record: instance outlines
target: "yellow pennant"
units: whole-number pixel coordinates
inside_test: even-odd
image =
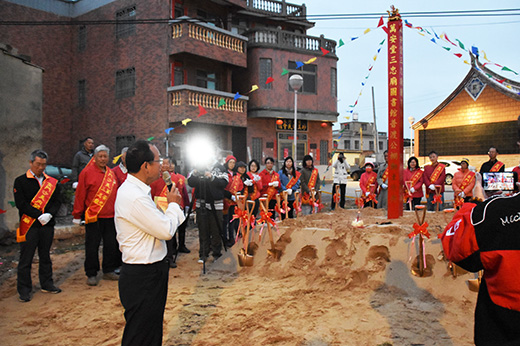
[[[376,61],[377,57],[377,53],[375,56],[374,54],[373,60]]]
[[[367,28],[364,32],[364,34],[366,34],[372,30],[369,28]]]
[[[185,118],[187,119],[182,120],[182,125],[186,126],[187,124],[188,123],[192,121],[193,120],[189,118]]]
[[[122,155],[117,155],[119,156],[115,156],[113,159],[112,163],[115,164],[116,164],[116,163],[118,160]]]
[[[487,58],[485,51],[481,50],[481,51],[483,54],[485,60],[489,62],[491,61]]]
[[[248,92],[250,93],[259,89],[260,88],[256,85],[252,85],[252,89]]]
[[[317,60],[317,58],[315,57],[312,58],[304,62],[304,64],[309,64]]]
[[[470,63],[466,60],[464,60],[464,63],[470,65]]]

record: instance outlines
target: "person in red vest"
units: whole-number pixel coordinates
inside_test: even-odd
[[[468,169],[469,165],[469,161],[466,157],[461,160],[461,167],[454,175],[452,182],[452,186],[454,193],[454,207],[461,207],[464,202],[468,202],[473,196],[472,192],[476,181],[475,177],[475,173]]]
[[[264,162],[266,167],[260,174],[262,187],[261,195],[267,197],[269,202],[269,210],[274,210],[276,203],[276,195],[279,191],[280,185],[280,179],[278,173],[273,169],[275,161],[272,157],[267,157]],[[273,216],[274,219],[274,213]]]
[[[278,173],[280,177],[282,191],[286,191],[288,195],[287,199],[288,201],[289,212],[282,215],[282,220],[286,218],[294,218],[294,205],[295,199],[294,192],[298,191],[300,187],[300,179],[301,173],[297,171],[295,167],[293,158],[289,156],[285,158],[284,163],[282,169]],[[348,165],[346,162],[345,160],[345,164]],[[342,153],[339,154],[342,155]]]
[[[314,167],[313,163],[313,159],[311,155],[304,155],[302,162],[302,167],[300,181],[301,181],[302,201],[302,215],[310,215],[312,211],[316,204],[320,205],[320,192],[321,182],[318,170]],[[315,190],[316,194],[313,201],[311,194],[311,189]]]
[[[261,197],[261,191],[263,187],[262,184],[262,180],[259,174],[260,165],[258,161],[253,159],[249,162],[248,166],[248,170],[249,170],[246,174],[248,178],[244,183],[247,187],[247,189],[244,189],[244,193],[247,197],[247,200],[251,200],[255,202],[255,205],[253,213],[256,217],[259,209],[259,197]]]
[[[115,272],[121,265],[121,254],[117,240],[114,219],[114,205],[118,187],[115,175],[107,165],[109,160],[109,148],[101,144],[94,151],[93,161],[85,167],[79,176],[78,185],[76,192],[73,211],[74,223],[79,224],[84,213],[86,226],[85,237],[85,271],[88,278],[86,283],[90,286],[98,285],[97,276],[100,266],[98,254],[100,243],[103,238],[103,258],[102,267],[104,280],[118,280],[119,276]]]
[[[122,183],[126,180],[127,176],[126,159],[126,153],[128,149],[128,147],[124,147],[121,152],[120,161],[119,165],[113,168],[112,169],[116,177],[118,185],[118,187],[122,185]]]
[[[423,177],[424,171],[420,169],[419,162],[416,157],[413,156],[408,159],[407,168],[403,171],[404,191],[404,201],[406,210],[410,210],[410,205],[412,210],[414,210],[416,205],[419,205],[421,200],[423,196]],[[411,198],[411,201],[408,200]]]
[[[426,186],[427,204],[427,211],[435,211],[436,208],[434,204],[436,203],[440,204],[439,206],[439,210],[443,210],[444,198],[444,188],[446,175],[445,170],[445,165],[438,162],[438,155],[435,151],[431,151],[428,155],[432,165],[424,165],[424,185]]]
[[[359,184],[362,192],[362,197],[364,201],[364,207],[371,207],[376,208],[377,202],[376,193],[378,184],[377,183],[377,173],[374,172],[374,166],[372,162],[367,162],[364,167],[365,167],[365,172],[361,175]]]
[[[42,292],[58,294],[62,290],[54,285],[52,274],[52,262],[50,256],[50,249],[53,241],[54,233],[55,217],[61,205],[60,188],[58,181],[44,173],[47,162],[48,154],[41,150],[36,150],[31,153],[29,171],[15,179],[13,191],[16,205],[19,211],[20,225],[17,231],[17,240],[20,244],[20,258],[17,273],[17,289],[20,302],[29,302],[32,298],[31,266],[36,249],[38,249],[39,259],[39,279]]]
[[[161,174],[167,171],[170,176],[171,180],[178,190],[182,197],[182,201],[179,204],[182,210],[186,211],[190,203],[186,185],[186,179],[183,175],[175,173],[176,161],[170,158],[163,158],[161,166]],[[171,268],[177,268],[176,259],[178,252],[188,253],[191,251],[186,248],[185,241],[186,227],[187,223],[183,222],[178,228],[176,233],[178,233],[179,240],[178,243],[175,236],[166,241],[167,249],[166,259],[167,259]],[[150,184],[151,194],[153,200],[156,197],[166,197],[168,193],[168,188],[164,180],[162,174],[161,177]]]
[[[480,169],[480,173],[489,172],[504,172],[505,168],[505,164],[497,160],[498,150],[494,147],[490,147],[488,151],[489,161],[483,163]]]

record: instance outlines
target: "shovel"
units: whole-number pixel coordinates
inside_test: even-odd
[[[253,256],[247,253],[248,246],[249,240],[249,229],[250,231],[252,213],[254,208],[254,201],[247,201],[245,207],[246,205],[247,217],[247,224],[243,229],[243,233],[242,237],[244,246],[240,250],[238,257],[238,261],[240,266],[253,266]],[[245,228],[245,232],[244,229]]]
[[[294,208],[293,214],[294,218],[297,218],[299,212],[301,207],[300,204],[300,193],[301,192],[298,191],[294,192],[295,199],[293,203],[293,210]]]
[[[419,250],[418,271],[417,273],[413,267],[412,270],[412,274],[422,277],[426,275],[426,269],[429,269],[429,273],[431,276],[431,268],[427,268],[424,262],[423,237],[422,233],[419,233]],[[426,214],[426,210],[425,206],[421,205],[417,205],[415,208],[415,212],[418,224],[423,226]],[[421,212],[422,210],[422,216]]]
[[[412,186],[412,181],[405,181],[405,183],[406,191],[409,197],[408,196],[408,201],[405,203],[408,203],[409,207],[410,212],[411,211],[413,210],[412,205],[412,198],[410,190]]]
[[[478,278],[474,279],[471,279],[467,280],[468,287],[470,291],[474,292],[478,292],[482,278],[483,274],[483,270],[482,270],[478,272]]]
[[[282,253],[282,251],[275,248],[274,240],[272,232],[271,225],[269,222],[265,222],[267,223],[267,227],[271,248],[267,250],[268,255],[272,257],[273,259],[277,260],[281,257]],[[267,214],[268,210],[267,199],[263,198],[260,198],[260,206],[263,212]]]

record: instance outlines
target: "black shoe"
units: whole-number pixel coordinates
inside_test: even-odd
[[[172,268],[177,268],[177,266],[176,262],[172,261],[169,261],[169,267]]]
[[[31,301],[31,295],[29,294],[21,294],[18,299],[19,301],[24,303],[27,302]]]
[[[192,252],[185,246],[182,246],[180,247],[179,247],[177,251],[180,253],[188,253]]]
[[[61,289],[54,286],[52,286],[52,287],[44,289],[45,288],[41,288],[41,292],[48,293],[57,294],[62,292],[62,290]]]

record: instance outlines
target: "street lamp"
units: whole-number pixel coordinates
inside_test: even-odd
[[[415,121],[415,118],[413,116],[407,117],[410,124],[410,132],[411,130],[410,136],[411,134],[410,143],[410,158],[413,154],[413,137],[412,126]]]
[[[293,159],[296,166],[297,164],[297,94],[298,90],[302,87],[303,83],[303,79],[301,75],[295,74],[293,74],[289,79],[289,83],[290,87],[294,90],[294,123],[293,128],[294,126],[294,132],[293,137],[294,135],[293,154]]]

